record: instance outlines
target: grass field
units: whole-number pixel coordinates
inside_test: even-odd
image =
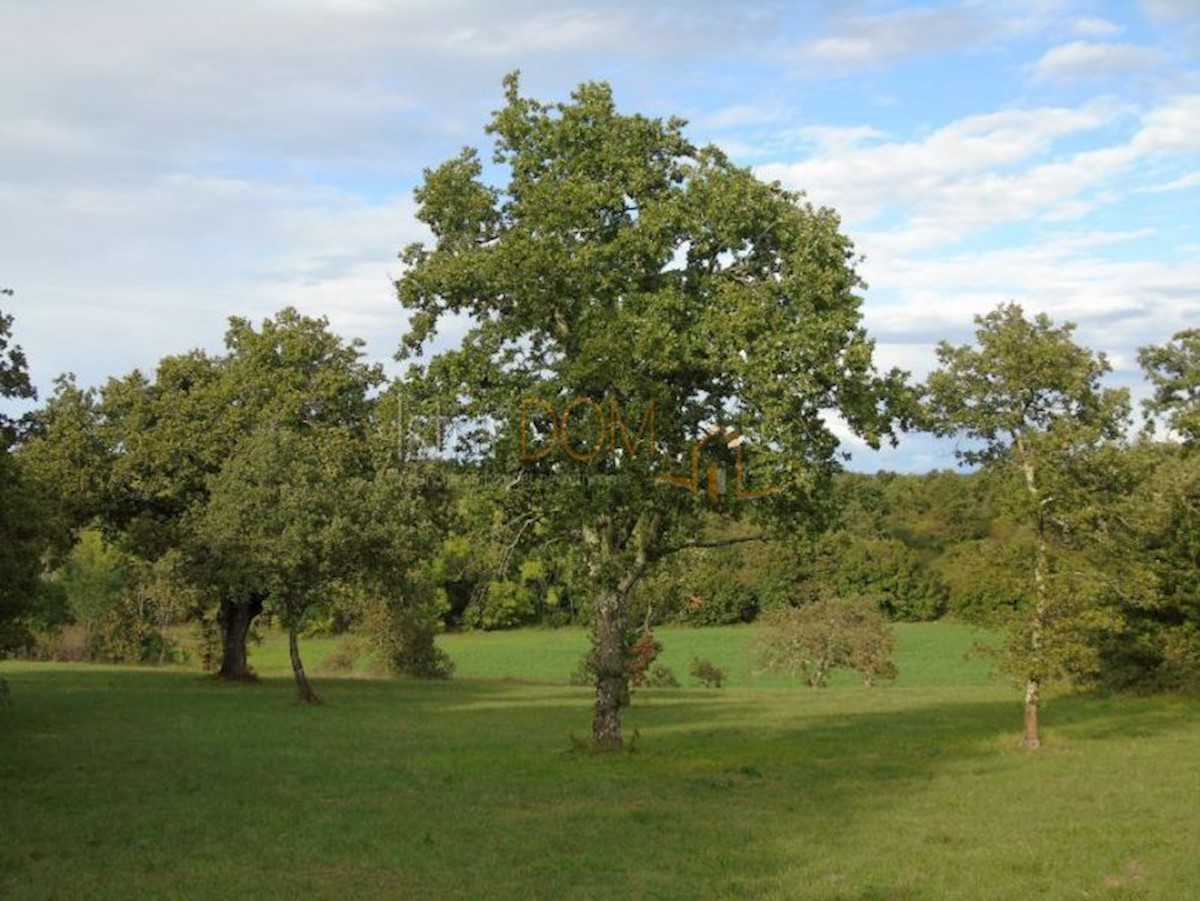
[[[1047,747],[1035,754],[1018,749],[1018,694],[963,654],[975,638],[969,630],[938,624],[901,629],[898,683],[869,691],[849,681],[820,692],[790,687],[754,673],[744,629],[662,630],[667,658],[686,688],[639,692],[625,720],[638,737],[634,754],[595,755],[577,750],[571,738],[588,734],[589,692],[563,684],[586,640],[577,630],[445,637],[461,676],[448,684],[361,678],[318,679],[321,707],[296,706],[281,644],[275,635],[252,652],[262,683],[223,686],[193,671],[3,663],[13,702],[0,711],[0,894],[13,897],[770,898],[1184,898],[1200,894],[1200,710],[1187,699],[1058,697],[1045,707]],[[728,668],[732,686],[718,691],[687,687],[687,663],[698,654]],[[304,644],[313,671],[337,645],[329,639]]]

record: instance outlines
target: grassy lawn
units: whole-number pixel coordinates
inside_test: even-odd
[[[588,731],[589,692],[564,685],[586,638],[576,630],[444,637],[462,678],[442,684],[358,678],[319,679],[322,707],[296,706],[277,637],[252,651],[261,684],[222,686],[192,671],[61,665],[0,664],[12,687],[12,704],[0,712],[0,894],[13,897],[768,898],[1183,898],[1200,893],[1200,711],[1193,702],[1170,698],[1053,698],[1045,711],[1047,748],[1035,754],[1018,749],[1018,694],[963,654],[974,639],[969,630],[935,624],[902,629],[897,684],[869,691],[850,682],[822,691],[794,689],[756,674],[744,647],[749,629],[662,630],[666,658],[686,688],[639,692],[625,719],[639,735],[635,753],[595,756],[572,747]],[[687,664],[697,654],[730,669],[731,687],[718,691],[688,687]],[[337,643],[325,639],[304,644],[314,670]]]

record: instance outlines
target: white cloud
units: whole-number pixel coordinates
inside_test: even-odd
[[[1096,129],[1110,122],[1118,112],[1109,104],[1098,103],[1075,109],[1060,107],[1003,111],[967,117],[939,128],[921,141],[889,142],[849,148],[838,146],[796,163],[765,164],[756,170],[764,178],[777,179],[792,187],[807,190],[816,201],[833,205],[852,221],[863,225],[888,208],[910,205],[918,209],[937,202],[940,192],[960,190],[986,195],[996,194],[1004,186],[1000,173],[1048,151],[1059,138]],[[991,195],[979,198],[991,205]]]
[[[1171,98],[1154,109],[1145,117],[1144,126],[1137,136],[1135,146],[1141,153],[1190,152],[1200,150],[1200,93]]]
[[[815,125],[802,127],[796,132],[802,139],[818,144],[823,154],[839,154],[856,148],[866,143],[886,137],[886,132],[872,126],[830,126]]]
[[[864,272],[874,287],[892,300],[867,305],[867,324],[884,347],[907,348],[906,367],[921,372],[920,342],[931,348],[938,339],[967,340],[971,329],[971,318],[1003,302],[1016,301],[1032,311],[1046,312],[1057,319],[1080,322],[1080,339],[1097,350],[1105,350],[1126,361],[1134,359],[1134,349],[1141,344],[1159,342],[1200,318],[1200,297],[1193,288],[1200,280],[1200,263],[1192,261],[1169,263],[1138,259],[1124,260],[1105,252],[1104,247],[1149,236],[1145,229],[1129,232],[1090,231],[1053,233],[1038,240],[1001,248],[920,259],[869,257]],[[862,242],[869,252],[872,238],[865,236]]]
[[[1034,77],[1040,80],[1058,79],[1065,80],[1123,75],[1146,70],[1158,64],[1163,58],[1162,52],[1155,48],[1133,44],[1103,43],[1076,41],[1052,48],[1043,55],[1033,67]]]
[[[1097,208],[1120,202],[1121,194],[1112,190],[1113,181],[1146,161],[1200,151],[1200,94],[1169,98],[1143,114],[1130,137],[1051,158],[1056,143],[1130,121],[1130,109],[1101,101],[1080,107],[1013,110],[964,118],[936,130],[921,141],[860,143],[850,140],[823,145],[818,152],[801,162],[765,164],[756,170],[763,178],[778,179],[790,188],[806,190],[815,202],[839,209],[853,234],[873,233],[873,252],[901,256],[924,250],[949,247],[990,227],[1039,219],[1052,223],[1081,219]],[[885,215],[900,220],[883,230],[871,226]],[[858,135],[856,129],[834,129],[831,134]]]
[[[849,15],[831,22],[830,33],[803,43],[796,48],[793,60],[805,69],[812,63],[850,68],[888,64],[907,57],[934,52],[966,50],[986,42],[996,34],[997,24],[970,6],[903,10],[880,15]]]
[[[1084,17],[1075,22],[1074,29],[1077,33],[1086,37],[1110,37],[1122,32],[1123,28],[1107,19],[1096,17]]]
[[[1158,184],[1142,189],[1146,192],[1151,193],[1169,192],[1186,190],[1200,186],[1200,171],[1188,173],[1168,182]]]

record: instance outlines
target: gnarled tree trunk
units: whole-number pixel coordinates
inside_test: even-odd
[[[289,652],[298,693],[298,700],[302,703],[320,703],[319,698],[315,695],[307,678],[299,652],[298,643],[298,629],[293,623],[289,628]]]
[[[645,513],[639,517],[626,542],[620,542],[614,537],[614,523],[605,516],[595,527],[584,531],[585,543],[593,553],[592,569],[595,580],[593,584],[594,645],[592,655],[596,692],[592,730],[594,748],[601,750],[617,750],[624,747],[619,712],[629,701],[629,648],[626,641],[625,618],[629,596],[650,562],[649,547],[659,538],[660,522],[657,516]],[[634,552],[625,558],[624,574],[615,579],[613,571],[619,563],[622,544]]]
[[[592,729],[594,747],[604,750],[615,750],[624,747],[619,712],[628,700],[628,672],[626,660],[622,597],[617,592],[608,592],[597,602],[595,612],[595,647],[594,658],[596,685],[596,699]]]
[[[237,601],[227,598],[222,600],[218,617],[222,639],[222,663],[217,677],[224,680],[253,681],[256,677],[248,666],[247,647],[247,637],[253,621],[263,610],[263,596],[252,595],[245,600]]]

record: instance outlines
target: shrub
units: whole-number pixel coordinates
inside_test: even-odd
[[[441,608],[433,601],[423,599],[421,595],[429,596],[429,592],[421,592],[429,586],[417,586],[412,589],[408,597],[392,597],[372,605],[366,616],[368,630],[379,649],[382,658],[391,672],[420,678],[443,679],[451,677],[455,668],[446,652],[436,646],[435,637],[441,621]]]
[[[689,672],[693,678],[697,679],[703,686],[711,688],[721,688],[726,677],[726,672],[708,660],[697,658],[693,658]]]
[[[776,609],[763,618],[768,628],[755,639],[754,650],[765,669],[800,677],[811,687],[825,687],[836,668],[855,669],[869,687],[879,680],[896,678],[896,669],[890,658],[894,647],[894,633],[874,602],[861,598],[835,598],[813,602],[801,607]]]

